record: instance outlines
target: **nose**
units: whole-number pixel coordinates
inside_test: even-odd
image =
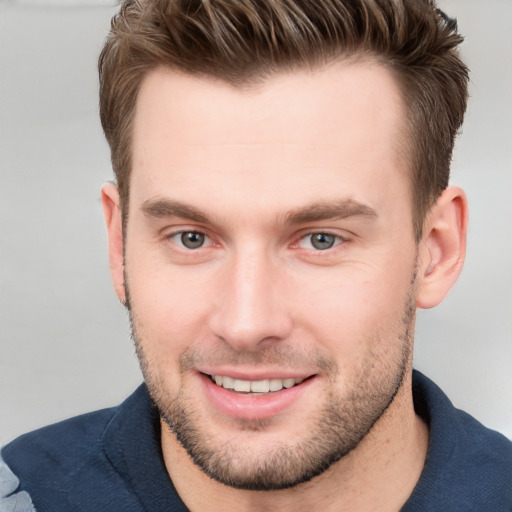
[[[210,326],[213,333],[238,351],[254,351],[260,349],[262,345],[283,340],[289,335],[292,327],[292,319],[286,300],[282,273],[276,264],[271,262],[269,257],[262,251],[248,249],[234,256],[221,273],[219,285],[219,292],[210,321]]]

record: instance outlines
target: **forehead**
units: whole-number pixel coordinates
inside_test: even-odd
[[[370,61],[339,62],[318,70],[304,70],[274,75],[259,84],[241,88],[232,86],[222,81],[191,76],[162,68],[154,70],[145,77],[139,92],[133,130],[133,164],[130,198],[139,203],[163,192],[190,196],[208,191],[210,197],[225,201],[230,192],[240,196],[241,208],[247,199],[245,191],[251,191],[251,198],[258,196],[261,202],[282,204],[294,209],[301,200],[332,199],[321,195],[353,195],[358,190],[374,190],[387,181],[391,172],[394,179],[404,179],[406,166],[400,148],[405,117],[403,104],[398,87],[391,73],[380,64]],[[339,183],[338,191],[326,185],[331,183]],[[237,203],[232,194],[230,201],[233,206]]]
[[[137,101],[135,131],[142,135],[140,128],[153,123],[166,122],[167,129],[163,137],[172,135],[172,139],[178,141],[188,138],[225,142],[222,138],[230,134],[225,131],[210,131],[211,126],[223,122],[225,128],[230,124],[234,141],[245,135],[248,131],[239,129],[249,125],[252,138],[265,142],[268,136],[275,137],[275,133],[269,130],[268,122],[279,123],[286,126],[288,133],[295,121],[314,121],[337,130],[330,133],[338,143],[346,117],[350,123],[356,117],[364,116],[360,124],[394,123],[404,110],[401,96],[395,79],[387,68],[373,60],[339,61],[318,69],[277,73],[262,81],[235,86],[221,80],[190,75],[161,67],[149,72],[143,80]]]

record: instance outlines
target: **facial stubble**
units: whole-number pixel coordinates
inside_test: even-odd
[[[216,443],[208,429],[208,422],[202,418],[193,396],[188,395],[183,387],[172,394],[154,369],[145,352],[143,331],[137,324],[125,276],[126,303],[130,316],[132,334],[141,368],[149,393],[159,412],[162,419],[196,465],[211,478],[223,484],[240,489],[258,491],[280,490],[296,486],[320,475],[358,446],[388,409],[403,385],[405,377],[410,368],[415,318],[415,300],[416,280],[414,274],[404,308],[396,341],[399,346],[395,359],[383,365],[379,353],[372,353],[359,372],[347,397],[337,392],[338,369],[335,363],[318,354],[311,355],[329,383],[327,397],[308,430],[308,435],[298,442],[274,441],[256,454],[251,453],[251,443],[234,443],[229,439]],[[294,359],[300,359],[294,351],[285,347],[274,347],[256,356],[257,360],[291,365]],[[237,425],[239,432],[251,435],[264,435],[272,426],[272,420],[258,421],[240,420]],[[182,379],[203,356],[186,349],[179,358],[179,366]],[[224,359],[236,360],[236,356],[229,354]],[[218,359],[224,356],[217,354]]]

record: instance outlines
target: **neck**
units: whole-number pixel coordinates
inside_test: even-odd
[[[214,512],[274,511],[278,512],[316,510],[343,512],[357,510],[363,512],[377,511],[382,512],[399,510],[411,494],[422,472],[428,446],[428,428],[414,412],[411,388],[411,375],[409,374],[390,407],[356,448],[322,474],[308,482],[292,488],[278,491],[247,491],[228,487],[208,477],[194,464],[166,425],[162,423],[162,449],[167,470],[180,497],[192,512],[207,510]]]

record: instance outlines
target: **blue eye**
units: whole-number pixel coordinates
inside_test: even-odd
[[[330,249],[342,241],[340,237],[332,234],[319,232],[320,233],[311,233],[304,237],[300,240],[299,245],[303,248],[312,249],[321,251]]]
[[[190,231],[184,231],[180,233],[178,233],[173,237],[179,237],[179,240],[184,247],[191,250],[200,248],[204,245],[206,238],[204,234],[200,232]]]

